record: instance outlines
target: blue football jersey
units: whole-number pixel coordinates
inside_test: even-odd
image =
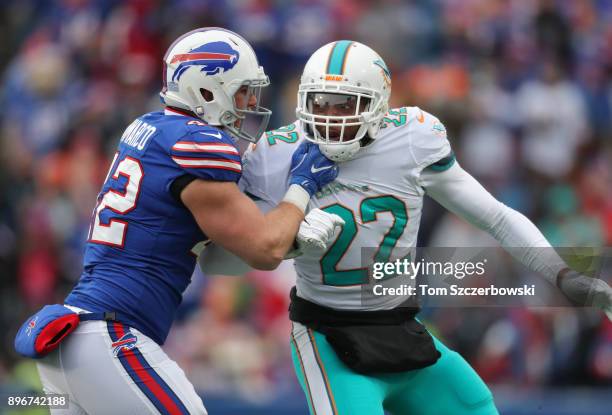
[[[122,322],[139,330],[160,344],[164,342],[195,266],[196,256],[192,251],[196,244],[206,239],[189,210],[171,193],[171,185],[179,176],[190,175],[206,180],[238,182],[242,169],[240,153],[231,137],[218,129],[207,125],[198,119],[174,113],[168,109],[163,112],[153,112],[136,119],[123,133],[114,159],[97,201],[93,216],[84,258],[84,269],[79,282],[66,299],[64,303],[94,312],[115,311],[121,316]]]

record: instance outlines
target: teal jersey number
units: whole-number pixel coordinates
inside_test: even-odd
[[[294,131],[296,127],[294,123],[289,125],[272,131],[266,132],[266,137],[268,142],[270,146],[277,144],[277,140],[282,141],[288,143],[294,143],[298,141],[299,137],[298,133]]]
[[[382,128],[385,128],[391,125],[398,127],[406,124],[407,120],[407,107],[403,107],[397,110],[389,110],[387,116],[383,118]]]
[[[366,284],[368,280],[368,273],[367,268],[359,268],[338,270],[337,266],[350,247],[358,232],[358,228],[354,212],[350,209],[339,204],[334,204],[322,209],[327,212],[336,214],[344,219],[345,224],[337,239],[320,261],[324,284],[335,286],[345,286]],[[408,219],[406,208],[403,202],[394,196],[387,195],[367,198],[361,202],[359,213],[364,224],[377,220],[377,214],[383,212],[390,212],[395,220],[383,238],[373,258],[374,262],[387,262],[390,258],[391,254],[406,226]]]

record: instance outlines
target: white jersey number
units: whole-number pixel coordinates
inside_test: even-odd
[[[127,156],[118,164],[112,176],[116,181],[121,176],[125,177],[127,181],[125,188],[116,190],[111,188],[104,194],[98,203],[94,213],[94,220],[91,231],[90,242],[103,244],[123,248],[125,241],[125,237],[128,226],[127,222],[122,220],[113,218],[109,220],[106,225],[101,222],[100,215],[104,209],[108,209],[117,214],[124,215],[133,210],[136,206],[137,200],[139,195],[141,182],[144,174],[141,164],[137,159]],[[110,169],[115,163],[117,156],[116,154]],[[111,172],[110,170],[105,181],[108,181]]]

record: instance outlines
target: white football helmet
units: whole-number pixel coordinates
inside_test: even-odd
[[[220,28],[200,28],[187,33],[177,39],[169,48],[164,57],[163,86],[160,96],[165,105],[190,111],[210,125],[224,127],[236,137],[255,142],[265,130],[272,111],[260,106],[261,89],[269,85],[269,80],[258,62],[255,52],[246,40],[234,32]],[[241,87],[246,87],[246,102],[254,95],[257,99],[257,106],[249,107],[247,102],[239,109],[236,104],[235,95]],[[258,123],[252,122],[254,117],[262,117]],[[248,128],[258,131],[249,133]]]
[[[388,111],[391,88],[390,72],[382,59],[374,50],[360,43],[346,40],[328,43],[316,51],[307,62],[300,81],[296,114],[306,139],[318,144],[324,155],[335,161],[344,161],[353,158],[360,149],[360,142],[367,133],[371,139],[375,139],[381,125],[383,117]]]

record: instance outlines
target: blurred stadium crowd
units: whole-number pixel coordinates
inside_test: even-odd
[[[138,115],[158,108],[162,54],[175,37],[198,26],[223,26],[239,32],[253,44],[272,82],[264,102],[274,110],[271,128],[293,121],[299,72],[311,52],[329,41],[346,38],[364,42],[383,55],[393,75],[393,105],[416,105],[438,116],[445,124],[459,162],[502,201],[529,216],[556,246],[612,246],[612,2],[604,0],[416,0],[412,1],[310,0],[166,0],[22,0],[0,4],[0,71],[2,75],[0,137],[0,386],[33,381],[12,351],[12,339],[18,323],[41,304],[60,302],[80,274],[82,251],[93,205],[117,141],[125,127]],[[266,400],[298,388],[292,372],[288,346],[287,293],[294,277],[291,265],[271,273],[253,272],[243,279],[196,277],[166,348],[202,393],[236,394],[248,400]],[[430,328],[474,364],[481,375],[491,384],[510,384],[520,388],[556,385],[609,385],[612,381],[612,325],[589,311],[517,309],[426,310],[423,315]],[[448,214],[433,203],[426,204],[419,244],[455,246],[486,246],[492,243],[486,236]]]

